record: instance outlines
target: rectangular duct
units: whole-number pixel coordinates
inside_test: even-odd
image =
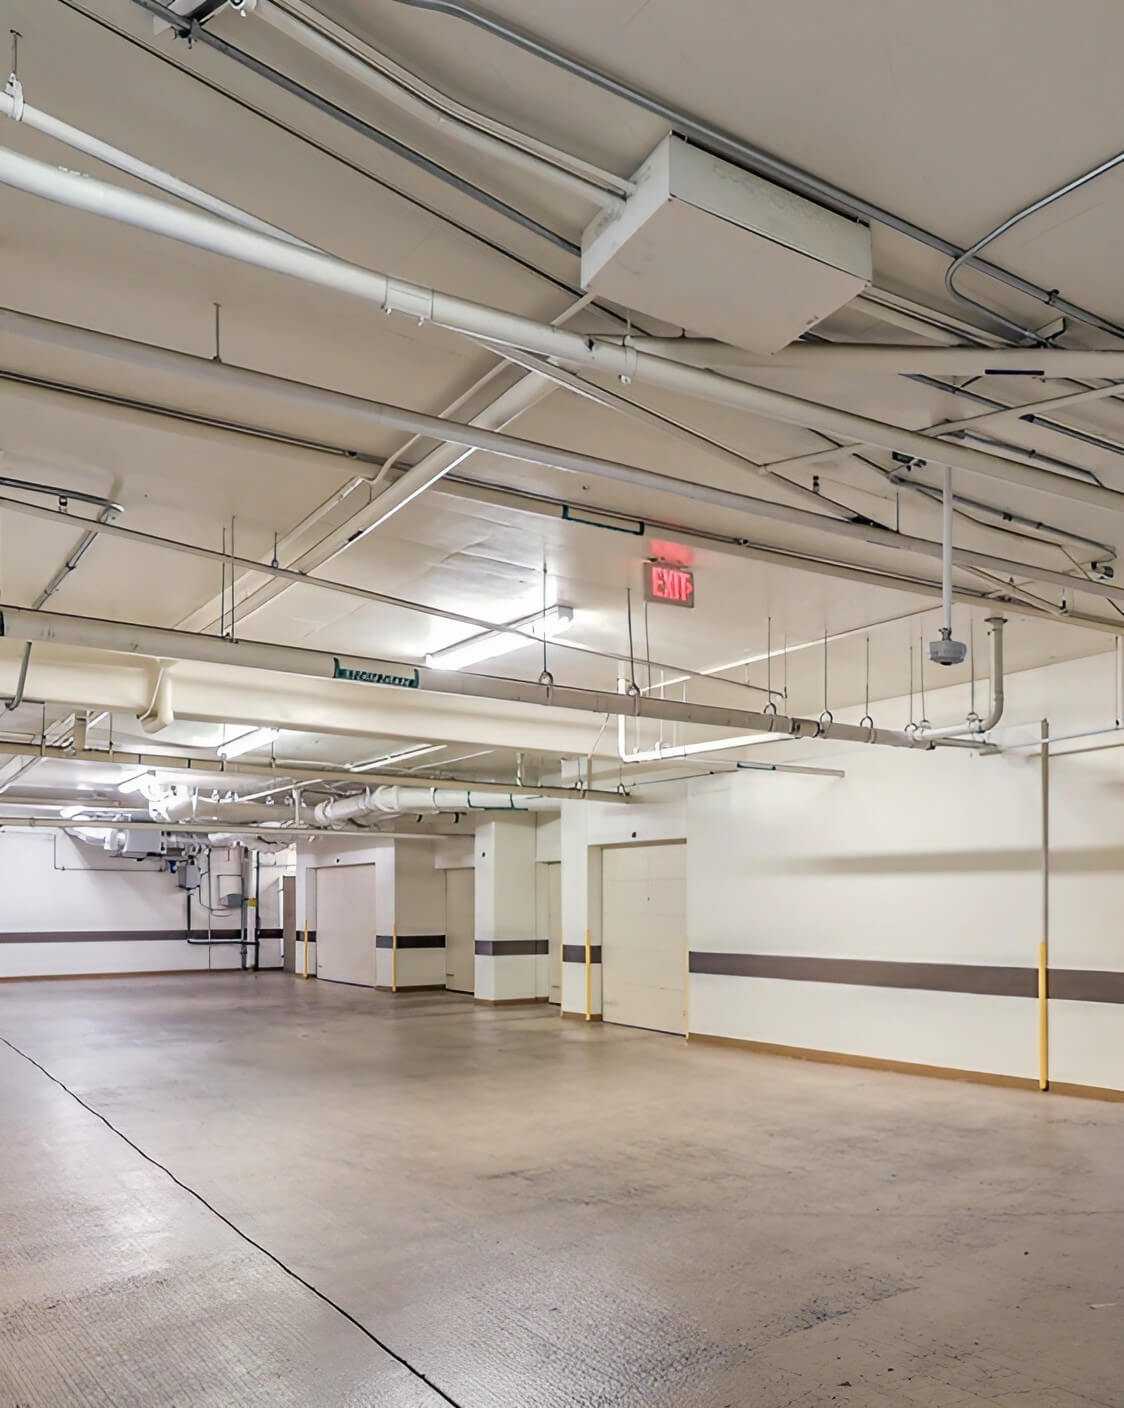
[[[582,288],[697,334],[704,334],[764,355],[779,350],[863,291],[872,278],[870,230],[866,225],[831,211],[669,134],[653,151],[632,178],[637,189],[620,208],[606,209],[593,219],[582,237]]]

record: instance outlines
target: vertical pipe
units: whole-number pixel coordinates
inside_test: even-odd
[[[942,516],[942,593],[943,623],[948,632],[947,638],[951,639],[952,615],[952,558],[953,510],[952,469],[946,465],[943,472]]]
[[[1049,743],[1049,723],[1044,718],[1041,722],[1041,736],[1043,740],[1040,752],[1042,829],[1042,926],[1038,957],[1039,1089],[1045,1091],[1049,1087],[1048,1000],[1049,884]]]
[[[392,976],[391,988],[392,992],[397,992],[397,930],[395,924],[392,928]]]
[[[253,912],[253,971],[260,971],[260,851],[255,850],[253,863],[254,881]]]
[[[685,966],[684,989],[684,1039],[689,1040],[690,1033],[689,1026],[689,1001],[690,967],[689,963],[690,955],[689,936],[685,941]]]
[[[591,958],[591,930],[587,928],[585,935],[585,1018],[587,1022],[591,1021],[592,1011],[592,981]]]

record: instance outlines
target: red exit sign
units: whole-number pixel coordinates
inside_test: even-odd
[[[683,607],[694,608],[694,578],[692,569],[649,561],[644,564],[645,596],[647,601],[665,603]]]

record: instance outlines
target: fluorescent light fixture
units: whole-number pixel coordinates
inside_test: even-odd
[[[445,749],[449,745],[416,745],[408,748],[351,765],[349,771],[356,771],[379,768],[383,766]]]
[[[511,653],[530,644],[525,635],[512,634],[510,629],[500,628],[485,632],[427,655],[426,665],[433,668],[455,670],[464,668],[472,664]],[[571,627],[574,615],[573,608],[565,605],[553,605],[546,610],[506,623],[508,628],[513,627],[539,638],[549,640],[561,635]]]
[[[280,737],[280,729],[262,727],[254,729],[220,745],[217,750],[219,756],[228,759],[235,758],[253,750],[269,745]]]
[[[86,807],[73,805],[64,807],[60,809],[60,816],[65,819],[74,819],[78,817],[84,817],[87,811]]]
[[[118,784],[118,791],[125,794],[131,794],[140,792],[148,781],[152,779],[151,770],[145,769]]]

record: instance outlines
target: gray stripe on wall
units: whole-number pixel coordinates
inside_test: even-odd
[[[393,935],[376,935],[376,947],[386,949],[395,948],[395,941],[398,950],[413,949],[426,949],[445,948],[446,940],[444,933],[436,935],[414,935],[410,936],[398,935],[396,942]]]
[[[1002,996],[1037,997],[1037,969],[985,965],[879,961],[763,954],[691,952],[690,972],[710,974]],[[1047,988],[1050,999],[1124,1004],[1124,971],[1049,969]]]
[[[784,955],[704,952],[691,951],[690,972],[736,976],[1002,996],[1034,997],[1037,993],[1037,973],[1035,969],[989,965],[953,964],[846,959]]]
[[[584,944],[563,945],[562,954],[563,962],[585,964],[585,956],[586,952]],[[602,960],[602,945],[590,945],[590,964],[600,964]]]
[[[37,943],[94,942],[155,941],[184,941],[188,935],[182,929],[178,930],[96,931],[62,931],[0,932],[0,944]],[[239,937],[239,929],[215,929],[211,936],[226,939]],[[205,939],[209,936],[206,929],[190,931],[190,937],[194,939]]]
[[[521,939],[517,940],[475,940],[474,951],[476,955],[486,956],[543,955],[549,953],[549,944],[547,940],[537,939]]]
[[[1055,999],[1115,1003],[1124,1003],[1124,971],[1049,969],[1047,984],[1048,997]]]

